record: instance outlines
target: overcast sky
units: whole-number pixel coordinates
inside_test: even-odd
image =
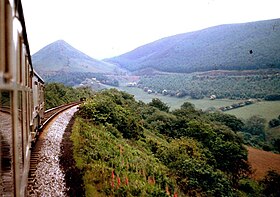
[[[76,48],[96,59],[108,58],[125,53],[145,44],[168,36],[197,30],[212,26],[223,24],[238,23],[270,19],[280,18],[280,0],[22,0],[24,14],[31,53],[33,54],[48,44],[60,39],[64,40]]]

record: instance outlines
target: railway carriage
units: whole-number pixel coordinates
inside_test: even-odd
[[[33,69],[32,64],[27,36],[22,7],[20,0],[1,0],[0,3],[0,154],[0,196],[27,196],[27,181],[30,162],[31,144],[34,140],[37,134],[43,117],[44,107],[44,81]]]

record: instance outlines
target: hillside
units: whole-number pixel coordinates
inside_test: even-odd
[[[259,179],[263,178],[266,174],[266,172],[270,170],[274,170],[280,173],[280,155],[274,153],[261,150],[250,147],[247,147],[248,151],[248,160],[249,162],[252,166],[254,172],[253,174],[253,178],[258,179]]]
[[[136,101],[133,96],[115,89],[111,89],[96,93],[95,96],[80,105],[80,111],[76,114],[71,137],[73,144],[73,154],[77,167],[82,173],[85,192],[85,196],[221,196],[278,196],[279,192],[269,190],[270,187],[279,188],[279,183],[276,178],[271,181],[271,177],[280,177],[276,172],[264,178],[270,182],[254,181],[250,176],[250,167],[247,162],[248,152],[237,132],[241,128],[243,123],[235,117],[219,113],[206,113],[196,110],[192,104],[185,102],[180,109],[169,111],[169,107],[158,99],[154,99],[148,104]]]
[[[280,68],[280,19],[254,22],[247,23],[223,25],[212,27],[198,31],[176,35],[164,38],[137,48],[134,50],[119,56],[105,60],[116,64],[131,71],[142,71],[148,69],[152,69],[157,71],[170,72],[190,72],[216,70],[241,70],[265,68]]]
[[[116,67],[114,65],[101,61],[95,59],[90,57],[82,52],[76,49],[63,40],[59,40],[46,46],[33,55],[32,58],[33,64],[37,72],[44,77],[44,76],[63,72],[66,73],[84,72],[99,73],[112,73]]]

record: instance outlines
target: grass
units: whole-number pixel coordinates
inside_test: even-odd
[[[127,92],[133,95],[134,95],[137,100],[140,100],[146,103],[150,102],[154,98],[158,98],[170,106],[171,110],[180,108],[181,105],[185,102],[189,102],[195,105],[196,108],[199,109],[205,110],[211,107],[215,107],[216,108],[233,104],[234,103],[238,102],[237,100],[221,99],[214,100],[206,99],[190,99],[185,97],[183,98],[172,97],[168,96],[164,96],[161,94],[149,94],[145,92],[141,89],[132,87],[119,87],[120,90]]]
[[[264,118],[268,121],[274,118],[277,118],[280,114],[280,101],[262,101],[248,106],[239,108],[228,111],[226,113],[234,115],[238,117],[238,118],[247,119],[254,115],[258,115]]]

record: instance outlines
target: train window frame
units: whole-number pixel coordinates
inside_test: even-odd
[[[2,84],[3,82],[4,73],[5,69],[6,57],[6,53],[5,48],[6,50],[5,36],[5,27],[6,23],[5,18],[5,4],[6,2],[1,0],[0,3],[0,79]]]
[[[24,72],[24,69],[22,61],[22,53],[23,55],[22,46],[22,37],[19,32],[17,38],[18,39],[17,42],[16,53],[18,54],[16,54],[18,58],[17,59],[17,66],[19,70],[17,72],[18,76],[16,77],[18,77],[17,82],[20,84],[22,84],[23,80],[23,76],[22,76]]]
[[[13,68],[13,53],[14,49],[13,38],[14,33],[13,32],[13,10],[11,5],[10,4],[11,2],[4,0],[5,4],[5,31],[5,53],[6,57],[7,57],[5,61],[4,76],[4,80],[7,82],[11,82],[13,77],[12,72],[13,72],[11,68]]]

